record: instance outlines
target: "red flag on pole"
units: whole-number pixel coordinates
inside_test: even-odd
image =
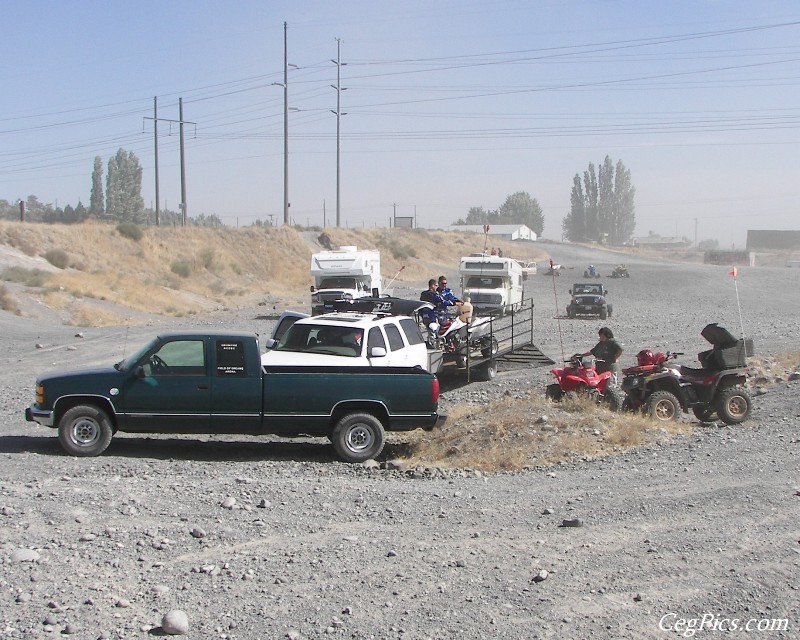
[[[736,278],[738,274],[738,270],[736,266],[734,265],[729,273],[729,275],[735,278]]]
[[[488,234],[490,230],[490,225],[488,224],[486,224],[484,228],[485,233],[487,233]]]
[[[552,269],[554,267],[554,263],[552,259],[552,257],[549,261],[550,268]]]

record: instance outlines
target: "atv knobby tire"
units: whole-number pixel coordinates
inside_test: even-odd
[[[725,423],[729,425],[738,424],[747,419],[751,412],[752,408],[752,401],[750,395],[743,387],[737,386],[722,389],[718,394],[715,403],[717,413],[720,419]]]
[[[603,394],[603,402],[607,405],[609,409],[615,412],[622,412],[627,396],[621,389],[615,386],[608,386]]]
[[[656,391],[650,395],[646,403],[646,412],[649,417],[659,421],[666,422],[678,419],[681,409],[680,403],[677,397],[669,391]]]

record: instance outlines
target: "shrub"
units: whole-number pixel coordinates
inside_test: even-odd
[[[214,262],[215,253],[214,249],[210,247],[206,247],[201,250],[198,255],[198,259],[200,264],[206,269],[210,269]]]
[[[19,267],[8,267],[0,273],[0,280],[11,282],[16,282],[31,287],[41,287],[45,285],[51,274],[39,269],[33,269],[31,270]]]
[[[183,278],[188,278],[191,274],[191,266],[188,261],[184,260],[175,260],[171,265],[171,271],[177,275]]]
[[[135,241],[139,241],[143,236],[143,229],[138,225],[131,222],[124,222],[119,224],[116,228],[120,235]]]
[[[5,285],[0,285],[0,309],[14,313],[20,313],[15,300]]]
[[[65,269],[69,266],[69,256],[63,249],[50,249],[43,256],[49,263],[58,268]]]

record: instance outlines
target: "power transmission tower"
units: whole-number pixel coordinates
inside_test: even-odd
[[[196,122],[183,120],[183,107],[182,98],[179,98],[179,120],[163,118],[159,118],[157,114],[157,97],[154,97],[154,117],[145,117],[144,120],[154,120],[155,174],[155,190],[156,201],[155,205],[156,217],[156,225],[160,225],[159,206],[159,179],[158,156],[158,121],[180,124],[180,153],[181,175],[181,202],[178,207],[182,210],[182,226],[185,226],[187,221],[186,204],[185,161],[184,130],[184,124],[190,124],[196,126]]]

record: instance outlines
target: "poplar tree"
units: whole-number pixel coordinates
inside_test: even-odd
[[[121,147],[115,156],[109,159],[106,189],[106,214],[120,222],[130,222],[143,225],[146,221],[144,203],[141,193],[142,169],[137,158],[133,152],[127,152]]]
[[[92,184],[90,196],[90,203],[88,212],[90,216],[102,217],[105,211],[104,203],[103,182],[103,168],[101,156],[96,156],[94,160],[94,166],[92,174]]]

